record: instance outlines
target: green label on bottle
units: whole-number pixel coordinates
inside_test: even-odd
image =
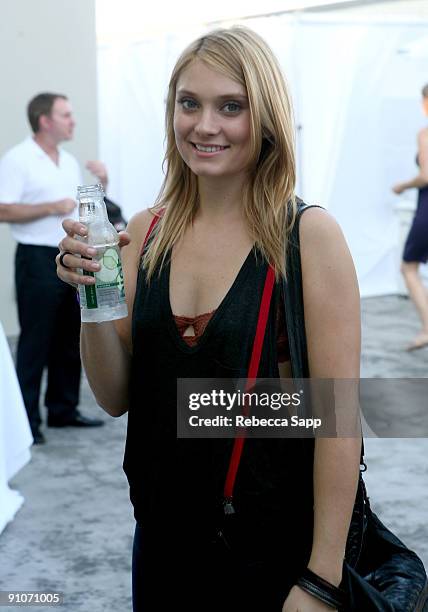
[[[83,288],[85,289],[86,304],[86,308],[91,309],[97,308],[98,306],[97,298],[96,289],[95,285],[87,285]],[[94,272],[84,271],[84,275],[94,277]]]
[[[96,283],[97,290],[99,288],[110,288],[119,287],[119,282],[114,282],[110,283]]]

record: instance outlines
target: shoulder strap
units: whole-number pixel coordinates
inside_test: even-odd
[[[293,378],[309,378],[309,373],[307,342],[305,329],[302,276],[300,252],[300,238],[299,233],[300,221],[303,213],[310,208],[324,208],[318,205],[309,205],[298,199],[297,217],[290,236],[290,243],[287,255],[287,278],[283,280],[283,289],[286,327],[288,336]],[[362,445],[360,461],[361,465],[365,467],[364,458],[364,442],[362,439]]]
[[[144,250],[152,232],[155,227],[161,218],[163,213],[163,211],[162,211],[157,215],[155,215],[150,225],[143,242],[140,251],[140,256],[143,254]]]
[[[307,345],[305,329],[302,274],[301,268],[299,227],[302,214],[312,206],[306,204],[301,200],[298,199],[297,215],[290,235],[287,253],[286,270],[286,277],[283,281],[283,292],[285,311],[285,317],[290,354],[293,378],[309,378],[309,371]],[[313,206],[320,208],[320,206]]]
[[[270,305],[275,279],[275,274],[272,266],[269,266],[266,276],[256,330],[246,382],[245,391],[248,392],[253,385],[258,373],[261,355],[268,317]],[[243,450],[245,438],[245,430],[242,430],[241,435],[234,438],[235,439],[224,487],[224,509],[226,514],[231,514],[235,512],[232,504],[233,492],[237,474]],[[248,415],[248,409],[245,405],[243,414]]]

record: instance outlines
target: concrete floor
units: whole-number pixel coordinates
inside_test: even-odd
[[[48,444],[33,448],[31,462],[17,476],[12,483],[25,497],[24,505],[0,537],[0,590],[53,590],[64,593],[63,609],[75,612],[126,612],[131,610],[130,585],[130,563],[133,528],[133,518],[128,498],[127,483],[121,468],[127,416],[116,419],[105,416],[105,426],[94,430],[64,429],[45,429]],[[367,485],[373,508],[393,531],[420,554],[428,567],[428,439],[372,439],[366,439]],[[395,297],[363,299],[363,344],[362,377],[428,377],[428,348],[408,355],[402,350],[417,328],[416,316],[408,300]],[[90,416],[101,416],[85,380],[82,385],[81,411]],[[46,607],[33,607],[35,611]]]
[[[388,439],[366,438],[365,442],[367,470],[365,478],[372,507],[386,525],[411,548],[419,554],[428,569],[428,438],[394,438]],[[418,330],[418,321],[413,306],[408,299],[392,297],[366,299],[362,301],[362,318],[363,340],[361,376],[371,378],[428,378],[428,348],[408,353],[402,350],[412,339]],[[428,416],[428,400],[425,420],[425,429]]]

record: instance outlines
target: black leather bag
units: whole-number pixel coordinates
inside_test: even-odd
[[[343,612],[428,612],[428,585],[427,576],[422,562],[416,553],[406,547],[379,519],[371,509],[362,475],[360,475],[357,494],[347,542],[342,585],[346,591],[348,600]],[[304,318],[302,279],[299,240],[299,223],[302,212],[310,207],[298,199],[298,216],[292,232],[287,260],[287,278],[284,282],[284,294],[290,298],[285,301],[285,314],[292,368],[293,378],[305,378],[309,376]],[[362,445],[361,465],[365,467]]]
[[[413,551],[409,549],[385,526],[371,509],[364,482],[361,475],[348,538],[342,585],[348,594],[348,602],[346,610],[370,612],[428,612],[428,586],[426,573],[422,561]]]
[[[123,217],[121,208],[114,202],[107,197],[105,197],[105,201],[108,217],[110,222],[114,226],[117,231],[121,231],[126,228],[127,222]]]

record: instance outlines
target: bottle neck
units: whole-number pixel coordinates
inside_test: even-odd
[[[107,211],[104,201],[104,192],[101,184],[94,185],[79,186],[77,192],[77,197],[79,204],[79,217],[81,222],[86,224],[96,221],[100,222],[104,221],[108,221]]]
[[[93,197],[81,196],[79,202],[79,218],[81,222],[87,224],[96,221],[108,221],[108,217],[106,207],[102,196],[98,197]]]

